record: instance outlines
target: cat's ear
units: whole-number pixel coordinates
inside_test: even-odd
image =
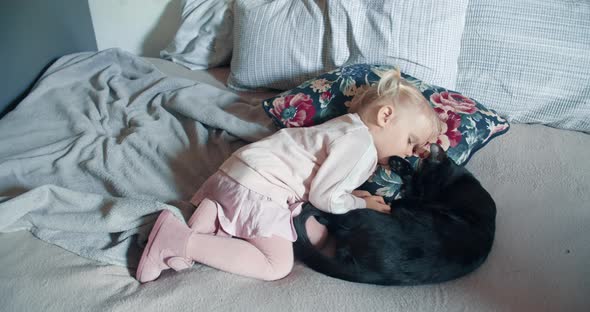
[[[429,159],[432,161],[440,162],[444,161],[447,157],[446,153],[445,152],[442,148],[442,147],[437,144],[431,144],[430,147],[430,152]]]

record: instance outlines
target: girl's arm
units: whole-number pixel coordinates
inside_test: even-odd
[[[337,139],[327,147],[327,157],[320,166],[310,186],[309,201],[316,207],[321,210],[331,213],[338,214],[342,214],[354,209],[365,208],[366,204],[365,200],[352,194],[352,192],[368,179],[377,162],[376,151],[372,143],[372,139],[367,137],[365,133],[359,131],[355,131]]]

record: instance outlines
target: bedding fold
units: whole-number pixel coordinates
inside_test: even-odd
[[[257,103],[213,86],[181,78],[169,77],[141,58],[118,49],[80,53],[61,57],[44,73],[24,100],[0,121],[0,233],[27,229],[41,239],[88,258],[103,262],[134,267],[137,263],[137,256],[158,210],[169,209],[179,217],[189,215],[194,208],[187,201],[202,182],[237,148],[271,134],[276,129]]]

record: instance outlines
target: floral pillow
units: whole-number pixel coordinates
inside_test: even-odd
[[[380,65],[354,64],[328,72],[306,82],[295,88],[263,101],[263,107],[278,127],[298,127],[315,125],[347,113],[349,105],[354,96],[361,93],[368,87],[377,83],[384,72],[393,68],[392,66]],[[474,153],[485,145],[493,138],[508,131],[509,123],[494,111],[486,108],[478,102],[457,92],[425,83],[409,75],[402,73],[402,77],[415,86],[431,104],[443,123],[443,130],[437,141],[454,161],[460,165],[465,164]],[[384,166],[378,166],[376,173],[360,188],[384,197],[388,203],[398,197],[401,181],[399,176]],[[410,157],[411,163],[416,164],[417,157]]]

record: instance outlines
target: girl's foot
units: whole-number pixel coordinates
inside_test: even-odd
[[[193,232],[186,224],[178,219],[168,210],[164,210],[160,214],[155,224],[150,233],[147,244],[143,252],[137,269],[136,278],[142,283],[152,281],[159,277],[162,271],[171,268],[177,271],[192,267],[192,260],[186,257],[186,248],[188,240]]]

